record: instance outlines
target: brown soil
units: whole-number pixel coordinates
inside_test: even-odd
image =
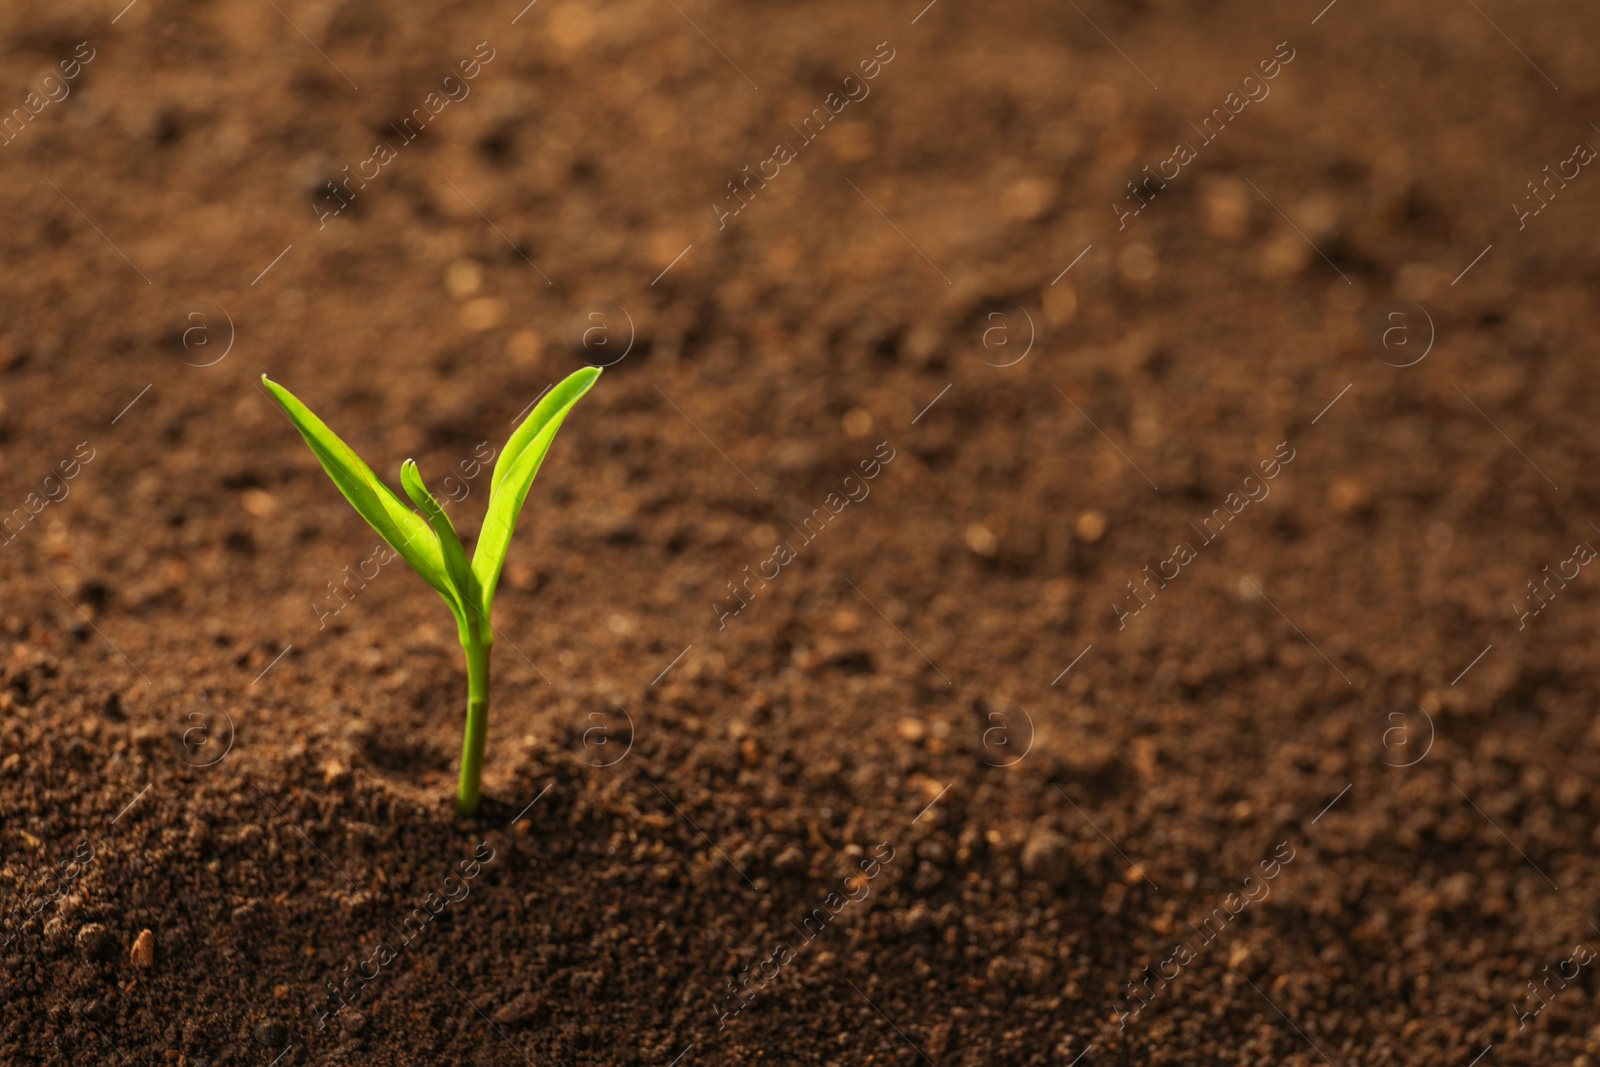
[[[1599,144],[1593,13],[1579,5],[1145,4],[726,5],[640,0],[383,5],[378,2],[6,4],[0,106],[26,108],[6,134],[3,235],[0,754],[0,1060],[7,1063],[344,1064],[1591,1064],[1600,1052],[1595,1016],[1596,579],[1585,566],[1597,529],[1594,246],[1600,201],[1574,143]],[[387,477],[410,455],[437,484],[454,467],[464,529],[480,517],[488,474],[472,467],[547,384],[588,360],[614,364],[568,422],[532,495],[499,598],[486,804],[472,823],[452,814],[465,679],[448,612],[399,562],[344,584],[377,544],[255,384],[263,371],[297,391]],[[1559,572],[1538,614],[1526,583]]]

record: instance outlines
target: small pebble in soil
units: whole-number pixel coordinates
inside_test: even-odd
[[[341,1025],[347,1033],[356,1033],[364,1028],[366,1021],[364,1015],[353,1010],[348,1010],[340,1014]]]
[[[798,874],[806,872],[809,866],[806,854],[796,846],[790,844],[774,859],[774,866],[781,872],[791,874]]]
[[[70,925],[58,915],[46,921],[42,929],[42,934],[47,943],[55,949],[66,948],[72,937],[72,931]]]
[[[254,1028],[253,1035],[256,1041],[265,1047],[274,1048],[281,1047],[287,1037],[287,1033],[282,1024],[275,1019],[268,1018]]]
[[[537,1007],[537,1000],[531,993],[523,992],[494,1012],[493,1022],[504,1025],[511,1025],[519,1023],[531,1016]]]
[[[1077,518],[1075,524],[1075,534],[1081,540],[1087,543],[1097,542],[1104,535],[1107,525],[1107,520],[1103,513],[1093,510],[1082,512]]]
[[[87,958],[94,959],[102,957],[113,942],[113,934],[101,923],[89,923],[80,928],[76,936],[76,943],[80,952]]]
[[[130,951],[130,959],[133,964],[140,967],[150,967],[154,961],[154,939],[153,932],[149,929],[143,929],[137,937]]]
[[[1022,865],[1024,872],[1053,887],[1061,887],[1071,874],[1069,842],[1061,835],[1051,831],[1037,831],[1028,838],[1022,853]]]
[[[898,913],[897,919],[902,931],[909,934],[921,934],[930,931],[934,925],[934,918],[932,913],[923,902],[919,901],[909,909]]]
[[[976,554],[985,558],[992,558],[998,553],[998,538],[988,527],[982,524],[971,524],[967,529],[964,536],[967,546]]]

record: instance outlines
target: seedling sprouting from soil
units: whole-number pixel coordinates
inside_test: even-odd
[[[494,594],[519,512],[552,441],[569,411],[602,373],[592,366],[571,374],[544,396],[511,436],[494,466],[486,515],[470,564],[453,524],[424,483],[415,461],[407,460],[401,468],[401,483],[421,517],[372,472],[371,468],[295,396],[263,375],[263,380],[340,491],[363,518],[442,596],[454,614],[467,665],[468,703],[457,804],[458,813],[471,817],[479,805],[489,706],[489,662],[494,633],[490,620]]]

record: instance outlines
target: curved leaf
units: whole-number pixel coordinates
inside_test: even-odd
[[[457,618],[464,623],[468,621],[467,616],[477,614],[480,600],[476,583],[461,542],[452,522],[423,482],[418,465],[413,459],[407,459],[402,466],[402,485],[437,536],[441,549],[446,577],[450,580],[458,607]]]
[[[491,493],[495,492],[530,443],[557,414],[562,414],[593,385],[602,372],[598,367],[584,367],[564,379],[542,397],[532,411],[513,432],[497,460],[491,479]]]
[[[292,393],[263,375],[263,382],[304,439],[339,490],[362,517],[457,611],[438,537],[429,526],[372,472],[371,468]]]
[[[598,368],[586,367],[568,376],[546,395],[511,436],[497,463],[492,477],[488,510],[475,548],[472,569],[479,585],[484,615],[488,615],[497,583],[519,514],[534,479],[565,417],[578,400],[592,388],[602,372]]]

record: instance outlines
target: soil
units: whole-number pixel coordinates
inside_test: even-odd
[[[0,660],[0,1061],[23,1064],[1270,1064],[1499,1065],[1597,1062],[1595,699],[1595,332],[1595,14],[1577,4],[1002,4],[709,5],[700,0],[233,3],[5,5],[5,164],[0,355]],[[499,595],[485,805],[473,821],[452,810],[466,683],[448,612],[348,508],[258,386],[262,372],[294,389],[387,478],[413,455],[469,535],[482,515],[490,453],[543,388],[587,361],[609,367],[566,424],[531,495]]]

